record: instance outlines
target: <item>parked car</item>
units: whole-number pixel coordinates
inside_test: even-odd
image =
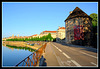
[[[29,44],[32,46],[34,46],[34,42],[33,44]]]
[[[30,45],[30,43],[26,43],[29,45]]]

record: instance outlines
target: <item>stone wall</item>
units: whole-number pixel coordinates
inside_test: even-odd
[[[12,46],[23,47],[28,47],[34,49],[38,49],[38,47],[42,46],[40,45],[36,45],[36,44],[33,46],[28,45],[26,42],[20,41],[4,41],[6,42],[2,44],[4,44]],[[29,42],[28,41],[28,43],[29,43]],[[31,42],[30,41],[30,43],[31,43]]]
[[[16,46],[20,46],[25,47],[27,43],[22,41],[5,41],[6,46],[7,45]]]
[[[92,23],[90,19],[89,18],[85,18],[81,17],[82,18],[78,17],[80,18],[75,18],[67,20],[65,24],[66,24],[66,32],[65,30],[66,34],[66,43],[71,44],[82,45],[86,45],[90,46],[91,45],[92,31]],[[75,40],[74,37],[74,27],[72,26],[76,26],[79,25],[83,26],[84,31],[83,29],[84,36],[84,40]]]

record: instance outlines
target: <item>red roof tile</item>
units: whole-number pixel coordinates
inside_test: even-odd
[[[33,35],[31,36],[37,36],[37,34]]]
[[[65,27],[61,27],[58,29],[65,29]]]
[[[55,31],[42,31],[44,32],[55,33],[57,32]]]

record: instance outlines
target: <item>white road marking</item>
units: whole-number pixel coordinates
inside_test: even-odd
[[[84,52],[79,52],[85,54],[92,57],[97,58],[96,56],[91,55]],[[74,50],[75,51],[77,50],[70,48],[68,48]]]
[[[67,58],[71,58],[66,53],[62,52],[62,50],[59,49],[59,48],[52,44],[54,47],[56,47],[56,49],[58,49],[59,51],[62,52],[63,55],[66,56]],[[74,60],[71,60],[78,67],[81,67],[81,65]],[[64,65],[64,63],[61,61],[61,59],[60,60],[61,61],[61,64],[59,63],[61,65]],[[57,59],[60,59],[56,56]],[[71,66],[71,65],[69,64]],[[70,63],[71,63],[71,62]]]
[[[57,49],[61,52],[63,51],[57,47],[55,45],[51,44],[55,47],[57,48],[55,49]]]
[[[58,57],[53,49],[52,47],[53,53],[55,56],[60,66],[64,66],[63,62],[62,64],[61,62],[62,62],[59,56]],[[52,43],[52,45],[53,45],[53,44]]]
[[[63,51],[59,49],[58,49],[61,53]]]
[[[71,66],[71,61],[69,60],[65,61],[61,61],[61,63],[65,66],[66,66],[66,65]],[[64,65],[64,64],[65,64],[65,65]]]
[[[94,56],[86,53],[84,52],[79,52],[89,56],[93,57],[94,58],[98,58]]]
[[[63,52],[62,54],[66,56],[68,58],[70,58],[68,55]]]
[[[59,48],[55,46],[57,50]]]
[[[56,56],[58,62],[60,66],[64,66],[64,62],[63,64],[62,61],[60,57]],[[56,54],[55,53],[55,55],[56,55]]]
[[[81,65],[74,60],[70,60],[78,67],[81,67]]]
[[[61,50],[57,47],[54,45],[60,52],[62,52],[62,54],[66,56],[68,58],[70,58],[68,55],[63,52],[62,51],[63,50]],[[53,45],[53,44],[52,43],[52,45]]]
[[[52,45],[56,47],[55,45],[51,43]]]
[[[96,65],[98,65],[92,62],[90,62],[91,64]]]

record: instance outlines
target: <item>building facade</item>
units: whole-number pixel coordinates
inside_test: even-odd
[[[39,37],[39,35],[37,34],[32,35],[33,39],[35,37]]]
[[[58,30],[57,28],[56,37],[56,42],[61,42],[61,40],[65,38],[65,27],[61,27],[59,26]]]
[[[53,38],[56,38],[56,31],[44,31],[42,32],[41,32],[39,36],[41,37],[49,34],[50,33]]]
[[[91,43],[92,33],[92,18],[88,16],[85,12],[83,12],[80,8],[76,7],[70,14],[65,21],[65,35],[66,43],[70,44],[83,45],[88,45],[88,47]]]

